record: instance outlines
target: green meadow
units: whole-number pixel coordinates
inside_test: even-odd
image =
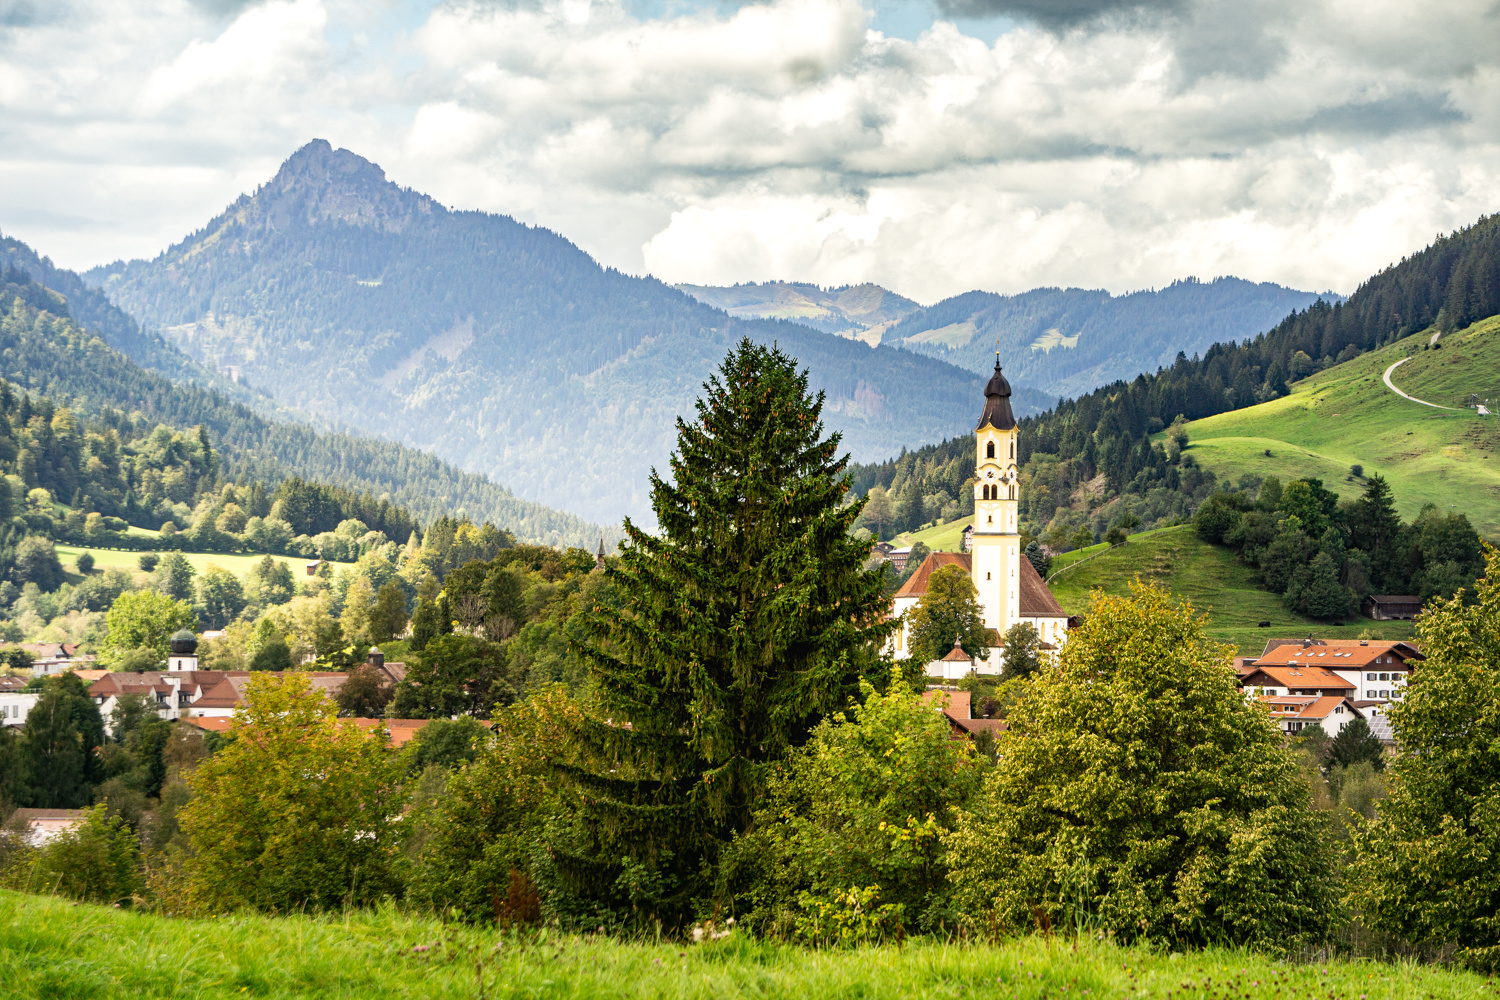
[[[865,1000],[951,1000],[955,998],[1175,1000],[1287,1000],[1293,996],[1348,1000],[1454,1000],[1496,995],[1493,982],[1471,973],[1408,963],[1332,960],[1303,964],[1228,948],[1176,953],[1064,936],[1022,938],[995,945],[965,945],[930,941],[818,951],[754,941],[736,933],[711,943],[623,942],[603,937],[512,933],[409,916],[391,909],[316,917],[227,916],[210,920],[189,920],[0,891],[0,997],[31,998],[541,998],[617,998],[621,1000],[748,1000],[845,998]]]
[[[1414,637],[1414,626],[1409,622],[1378,622],[1352,617],[1339,627],[1305,618],[1288,611],[1279,596],[1259,587],[1254,570],[1240,561],[1233,551],[1201,541],[1188,524],[1132,536],[1128,542],[1052,577],[1048,584],[1064,609],[1073,614],[1086,611],[1090,593],[1096,588],[1110,595],[1126,596],[1134,579],[1162,585],[1209,618],[1207,633],[1215,639],[1236,646],[1243,655],[1262,652],[1266,639],[1315,634],[1328,638],[1356,638],[1366,631],[1378,638],[1399,639]],[[1270,621],[1270,627],[1259,628],[1260,621]]]
[[[59,559],[70,573],[74,572],[77,558],[82,553],[90,553],[95,558],[95,572],[117,566],[133,570],[138,569],[141,552],[58,543],[54,546]],[[202,574],[211,563],[238,575],[265,558],[264,554],[247,555],[239,554],[182,552],[182,554],[193,567],[197,574]],[[295,578],[305,577],[305,566],[311,559],[292,556],[272,556],[275,560],[289,565]],[[335,567],[354,564],[333,563]],[[165,554],[166,550],[161,550],[158,555]]]
[[[1381,378],[1391,365],[1411,355],[1392,375],[1392,382],[1409,395],[1445,406],[1459,407],[1469,392],[1491,400],[1500,397],[1500,316],[1443,337],[1441,349],[1424,349],[1431,332],[1418,334],[1295,383],[1289,396],[1189,423],[1189,455],[1221,477],[1236,480],[1245,473],[1289,479],[1315,477],[1345,498],[1363,491],[1365,482],[1351,474],[1351,465],[1361,464],[1365,477],[1379,472],[1390,483],[1403,518],[1410,520],[1428,503],[1466,514],[1482,535],[1500,538],[1500,417],[1479,415],[1475,409],[1440,410],[1401,398],[1388,389]]]

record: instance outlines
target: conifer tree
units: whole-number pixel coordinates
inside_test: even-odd
[[[576,776],[591,788],[590,798],[610,818],[621,848],[642,863],[672,856],[679,886],[678,907],[703,890],[702,874],[727,839],[748,827],[772,766],[805,739],[822,716],[847,703],[892,631],[881,571],[862,569],[871,547],[848,533],[863,504],[842,504],[849,485],[837,433],[823,437],[823,394],[813,396],[793,357],[742,339],[707,383],[692,424],[679,418],[671,481],[651,474],[652,503],[661,531],[653,536],[626,519],[627,542],[606,570],[617,601],[593,606],[581,652],[592,668],[604,711],[580,733],[607,759],[631,764]]]

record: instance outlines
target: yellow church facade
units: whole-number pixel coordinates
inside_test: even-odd
[[[894,596],[893,614],[902,618],[902,627],[892,641],[892,651],[899,660],[910,657],[908,614],[926,593],[930,574],[947,565],[958,565],[968,572],[975,588],[984,624],[990,631],[990,653],[987,659],[971,661],[950,656],[929,665],[929,675],[955,681],[972,671],[996,676],[1003,671],[1004,655],[1000,639],[1013,625],[1030,623],[1048,646],[1058,650],[1066,640],[1067,616],[1022,551],[1018,529],[1019,483],[1017,455],[1017,428],[1010,402],[1011,390],[997,360],[995,371],[985,390],[985,406],[975,431],[976,471],[974,490],[975,515],[968,553],[931,553]]]

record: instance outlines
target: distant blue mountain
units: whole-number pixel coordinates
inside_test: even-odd
[[[1344,297],[1331,292],[1315,293],[1223,276],[1209,282],[1181,279],[1162,289],[1113,296],[1102,290],[1039,288],[1009,297],[977,290],[910,312],[884,330],[881,339],[982,373],[990,371],[998,348],[1009,376],[1057,397],[1072,397],[1120,379],[1128,380],[1172,363],[1180,351],[1190,357],[1217,342],[1239,341],[1267,331],[1289,315],[1318,301],[1341,302]]]
[[[521,495],[604,522],[649,514],[647,473],[653,466],[665,472],[679,414],[691,416],[701,386],[740,335],[779,345],[808,367],[813,387],[827,392],[826,421],[857,459],[868,461],[954,435],[971,424],[982,401],[982,378],[944,361],[885,346],[877,348],[785,321],[735,318],[655,280],[604,268],[558,234],[488,213],[450,211],[430,198],[388,182],[378,165],[319,140],[295,153],[269,183],[157,258],[110,265],[87,275],[110,299],[211,369],[235,372],[291,407],[422,449],[505,483]],[[1016,409],[1032,413],[1053,401],[1043,394],[1019,390]]]

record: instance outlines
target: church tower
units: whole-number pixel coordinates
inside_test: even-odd
[[[1021,620],[1020,542],[1018,528],[1017,426],[1010,403],[1011,388],[1002,374],[997,353],[995,370],[985,389],[986,403],[976,428],[975,514],[971,544],[971,576],[984,612],[984,624],[1001,635]]]

